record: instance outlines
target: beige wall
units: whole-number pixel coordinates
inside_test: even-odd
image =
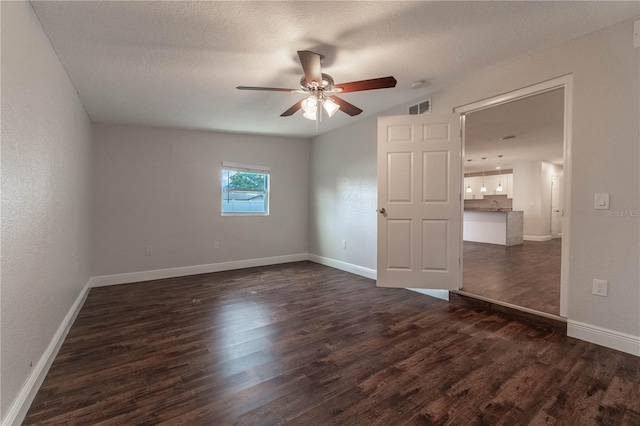
[[[94,191],[93,276],[99,276],[307,253],[309,140],[305,139],[275,137],[99,124],[94,126]],[[270,216],[221,216],[221,165],[223,161],[271,167]],[[152,256],[145,256],[144,246],[152,246]],[[213,249],[214,240],[219,243],[219,249]]]
[[[1,2],[2,55],[1,62],[2,87],[1,91],[2,109],[1,128],[2,146],[1,183],[2,187],[1,334],[1,415],[4,422],[10,407],[31,373],[38,370],[38,363],[50,344],[54,335],[90,277],[91,235],[91,160],[90,121],[75,91],[28,2]]]
[[[529,55],[431,94],[434,113],[451,112],[453,108],[571,73],[574,79],[573,110],[573,168],[572,173],[570,261],[568,292],[568,319],[640,337],[640,272],[638,260],[640,249],[640,227],[637,217],[608,217],[593,208],[594,192],[611,192],[611,209],[636,211],[640,208],[638,165],[640,161],[639,125],[640,117],[640,49],[632,48],[633,19],[621,23],[537,54]],[[362,136],[371,139],[375,133],[375,122],[367,119],[351,126],[363,127],[358,131],[350,131],[347,127],[313,139],[313,151],[326,150],[321,158],[312,157],[312,168],[321,169],[327,167],[326,163],[331,160],[336,182],[350,175],[350,158],[342,155],[343,147]],[[354,221],[354,214],[370,225],[361,231],[368,235],[375,234],[375,211],[358,209],[354,213],[343,211],[332,220]],[[315,205],[311,212],[312,234],[333,233],[326,211]],[[610,290],[608,298],[592,296],[592,278],[609,279]],[[375,160],[375,141],[360,142],[360,157],[369,159],[372,168]],[[333,252],[312,243],[313,254],[330,256]],[[385,115],[406,114],[406,104],[388,111]],[[319,191],[323,186],[316,176],[311,180],[311,192]],[[362,265],[375,265],[375,255],[369,251]],[[325,203],[339,198],[338,191],[323,195]],[[355,187],[342,188],[342,192],[348,192]]]

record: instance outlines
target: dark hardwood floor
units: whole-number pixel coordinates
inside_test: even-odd
[[[290,264],[92,289],[30,409],[24,424],[177,425],[270,425],[286,423],[300,425],[437,425],[523,425],[530,424],[583,425],[640,425],[640,358],[580,341],[402,289],[376,289],[374,281],[309,262]]]
[[[560,316],[561,238],[545,242],[536,242],[526,241],[521,245],[507,247],[498,245],[470,242],[463,242],[463,291],[496,300]]]

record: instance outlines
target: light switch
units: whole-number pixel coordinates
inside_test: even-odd
[[[596,193],[595,196],[595,204],[594,208],[597,210],[608,210],[609,208],[609,193]]]

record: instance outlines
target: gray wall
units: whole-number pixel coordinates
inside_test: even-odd
[[[377,238],[376,233],[377,183],[376,146],[377,118],[370,117],[350,125],[319,136],[314,139],[311,152],[310,226],[309,239],[310,253],[371,269],[376,269]],[[346,250],[341,245],[343,239],[347,243]]]
[[[94,124],[94,191],[93,276],[99,276],[304,253],[308,252],[308,196],[309,140],[212,132]],[[271,167],[270,216],[221,216],[221,169],[223,161]],[[152,256],[145,256],[144,246],[152,246]],[[214,240],[219,242],[219,249],[213,249]]]
[[[1,415],[3,419],[27,378],[44,353],[61,323],[90,278],[91,232],[91,158],[90,121],[75,91],[28,2],[1,2],[2,56],[1,66],[2,88],[1,150],[2,220],[1,353]]]
[[[611,209],[639,210],[640,202],[638,166],[640,162],[639,125],[640,109],[640,49],[632,49],[633,19],[542,52],[524,57],[431,94],[434,112],[451,112],[453,108],[571,73],[574,77],[573,142],[570,260],[568,292],[568,315],[569,319],[636,336],[640,336],[640,289],[639,278],[640,226],[637,217],[608,217],[593,208],[594,192],[611,192]],[[343,209],[335,213],[330,207],[339,203],[345,193],[355,192],[352,165],[354,156],[367,160],[370,165],[358,164],[357,168],[368,171],[362,178],[370,182],[374,180],[375,156],[375,120],[365,119],[350,126],[316,137],[312,142],[312,170],[334,170],[332,181],[345,183],[340,188],[327,185],[326,178],[313,173],[310,193],[321,193],[322,205],[312,204],[310,215],[311,254],[336,258],[335,241],[342,238],[336,222],[365,223],[353,242],[365,257],[351,260],[361,266],[371,267],[376,263],[375,252],[364,246],[376,232],[374,204],[369,201],[366,208]],[[591,294],[592,278],[608,279],[610,283],[609,298],[596,297]],[[346,151],[355,140],[361,150],[356,156]],[[404,114],[407,109],[402,106],[389,111],[385,115]]]

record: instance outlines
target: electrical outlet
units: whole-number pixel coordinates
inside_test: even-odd
[[[215,249],[219,249],[220,248],[219,243],[220,242],[215,241],[213,244],[213,248]]]
[[[346,249],[347,245],[347,242],[344,240],[342,240],[341,245],[342,248],[345,249]]]
[[[150,246],[145,246],[144,249],[145,256],[151,256],[152,254],[152,247]]]
[[[593,283],[592,294],[595,295],[605,297],[607,296],[608,288],[608,281],[604,280],[597,279],[593,279]]]

